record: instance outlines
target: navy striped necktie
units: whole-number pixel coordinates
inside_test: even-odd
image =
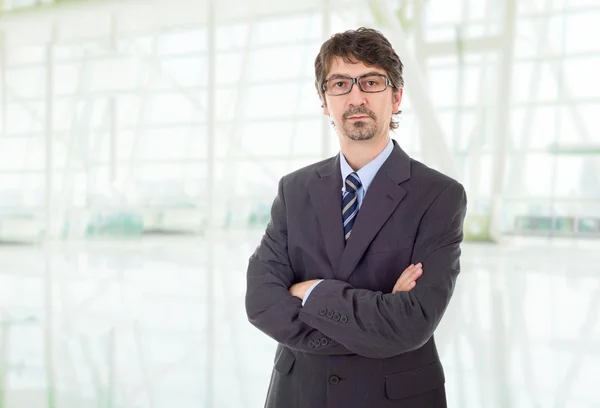
[[[358,211],[358,202],[357,191],[362,185],[357,173],[353,172],[346,177],[345,186],[346,191],[342,200],[342,211],[343,227],[345,240],[349,239]]]

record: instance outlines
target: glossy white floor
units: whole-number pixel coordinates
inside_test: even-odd
[[[209,244],[202,238],[145,238],[141,241],[123,241],[56,244],[44,247],[0,246],[0,299],[2,324],[0,328],[0,407],[17,408],[58,407],[188,408],[195,407],[262,407],[269,379],[275,343],[249,324],[244,312],[245,268],[262,232],[230,233]],[[514,239],[502,246],[463,244],[462,272],[453,300],[436,335],[446,372],[450,408],[588,408],[600,406],[600,394],[595,392],[600,380],[600,241]]]

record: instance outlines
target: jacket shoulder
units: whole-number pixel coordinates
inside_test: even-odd
[[[282,179],[284,186],[291,184],[293,185],[304,184],[309,182],[318,176],[317,170],[322,167],[325,166],[333,165],[332,161],[335,161],[335,156],[313,163],[291,172],[283,176]]]
[[[459,184],[462,188],[462,184],[455,179],[437,170],[432,168],[417,160],[411,158],[411,181],[416,181],[418,186],[439,189],[443,189],[453,184]]]

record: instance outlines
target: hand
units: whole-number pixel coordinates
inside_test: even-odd
[[[297,283],[292,285],[289,289],[289,293],[293,296],[297,297],[302,300],[303,300],[305,295],[308,290],[315,282],[319,281],[319,279],[314,279],[316,280],[311,280]]]
[[[416,280],[421,276],[423,272],[421,262],[416,265],[412,264],[404,270],[394,286],[392,293],[395,293],[401,291],[409,291],[416,286]]]

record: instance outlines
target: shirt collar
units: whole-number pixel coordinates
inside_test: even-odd
[[[370,162],[356,172],[360,179],[365,194],[378,171],[383,164],[390,155],[393,149],[393,143],[391,138],[389,138],[386,147]],[[342,181],[342,192],[345,192],[345,181],[348,175],[354,172],[340,150],[340,162]]]

